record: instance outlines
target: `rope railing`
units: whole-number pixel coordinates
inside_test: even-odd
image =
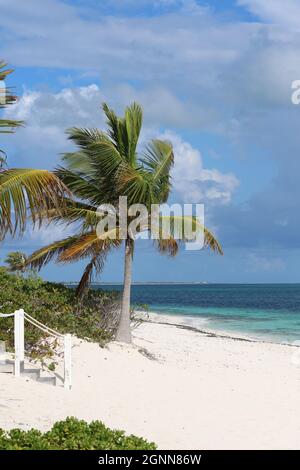
[[[27,313],[22,308],[10,314],[4,314],[0,313],[0,318],[14,317],[14,347],[15,351],[14,358],[14,375],[19,376],[24,367],[24,320],[25,320],[49,335],[58,339],[63,340],[64,368],[64,385],[65,389],[71,389],[72,384],[71,373],[71,350],[72,346],[71,339],[71,335],[69,334],[64,335],[45,325]]]
[[[24,318],[29,322],[43,331],[48,333],[48,334],[52,336],[57,337],[63,338],[64,336],[63,334],[59,333],[51,328],[43,324],[36,319],[25,312],[24,313]]]

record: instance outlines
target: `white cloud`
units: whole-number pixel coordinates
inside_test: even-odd
[[[184,142],[179,136],[171,132],[166,132],[160,137],[170,140],[174,145],[175,163],[174,168],[172,173],[174,190],[178,192],[186,203],[199,203],[212,202],[221,204],[230,202],[233,193],[239,184],[239,182],[235,175],[231,173],[222,173],[216,169],[208,169],[203,166],[203,160],[200,151],[192,147],[188,142]]]
[[[103,99],[103,95],[97,85],[93,84],[88,86],[75,88],[65,88],[57,93],[47,93],[28,91],[23,94],[15,105],[6,109],[6,116],[13,116],[17,119],[28,121],[32,125],[46,126],[66,127],[74,125],[82,125],[86,122],[90,123],[100,116],[100,106]]]
[[[9,152],[10,163],[26,166],[51,167],[60,160],[59,154],[69,148],[65,133],[66,128],[74,126],[102,127],[104,123],[103,114],[100,107],[104,97],[97,85],[93,84],[89,86],[76,88],[66,88],[57,93],[26,92],[17,103],[6,110],[6,116],[24,120],[26,125],[15,134],[13,142]]]
[[[300,28],[300,5],[298,0],[284,0],[284,2],[281,0],[238,0],[238,4],[246,7],[253,13],[258,16],[263,20],[271,23],[284,25],[293,27]]]
[[[96,11],[86,19],[84,15],[84,8],[77,8],[57,0],[29,0],[21,3],[15,0],[0,0],[1,15],[0,24],[2,29],[1,54],[17,65],[53,67],[96,70],[105,78],[160,80],[167,82],[172,74],[172,81],[179,82],[188,78],[189,82],[199,83],[208,77],[212,80],[215,74],[212,69],[217,59],[220,65],[230,64],[240,55],[241,51],[247,49],[253,31],[257,29],[256,24],[245,28],[243,25],[217,22],[208,9],[188,10],[152,17],[124,18],[105,15]]]
[[[2,29],[0,54],[18,66],[52,67],[75,70],[83,74],[88,72],[100,78],[105,87],[119,88],[118,97],[134,95],[149,107],[148,117],[152,115],[152,108],[161,108],[161,119],[165,119],[164,125],[211,129],[216,130],[241,112],[250,111],[258,106],[290,105],[290,82],[297,78],[300,69],[299,54],[300,38],[297,33],[263,24],[221,20],[210,8],[198,7],[197,11],[181,10],[186,1],[162,1],[157,3],[181,5],[181,9],[149,17],[143,16],[131,17],[109,14],[109,8],[102,11],[100,6],[93,11],[86,1],[76,7],[58,0],[44,1],[30,0],[21,4],[15,0],[0,0],[0,25]],[[258,9],[276,10],[275,5],[284,16],[285,7],[278,8],[279,1],[240,0],[246,6]],[[136,81],[138,86],[127,85],[129,81]],[[142,5],[151,3],[145,0]],[[126,4],[135,3],[127,0]],[[115,3],[107,1],[107,5]],[[290,0],[289,5],[295,4]]]
[[[177,5],[179,10],[148,17],[144,16],[131,17],[109,14],[110,8],[102,10],[100,5],[93,10],[89,2],[83,2],[76,6],[57,0],[29,0],[22,2],[15,0],[0,0],[1,54],[17,66],[30,66],[66,68],[96,74],[105,84],[112,83],[115,88],[126,81],[135,80],[143,84],[141,95],[154,88],[165,91],[153,97],[150,104],[161,99],[167,109],[170,100],[181,102],[175,115],[177,122],[186,122],[189,126],[194,116],[193,127],[215,124],[215,130],[222,120],[232,118],[229,114],[235,114],[255,108],[259,104],[270,106],[285,103],[289,105],[290,82],[297,78],[300,69],[299,54],[300,38],[298,32],[285,27],[289,21],[300,22],[300,6],[298,0],[287,0],[284,4],[279,0],[240,0],[239,3],[255,12],[264,20],[277,23],[283,27],[252,22],[225,21],[209,8],[197,7],[197,11],[181,10],[187,1],[165,0],[157,1],[155,4]],[[127,5],[137,3],[130,0],[116,3]],[[146,4],[154,4],[147,0],[142,0],[144,10]],[[108,6],[116,2],[105,1]],[[194,112],[197,106],[199,110],[198,114]],[[198,5],[192,1],[190,5]]]
[[[211,108],[199,106],[194,101],[180,99],[169,87],[158,85],[149,85],[146,87],[137,87],[127,84],[117,84],[112,87],[103,87],[103,94],[105,98],[114,108],[122,112],[125,106],[134,101],[140,102],[144,110],[144,119],[147,126],[179,128],[186,128],[193,129],[201,127],[205,128],[212,124],[217,118],[217,112]]]
[[[159,131],[157,126],[151,127],[156,123],[160,124],[173,122],[180,124],[180,119],[185,115],[181,102],[164,89],[153,90],[150,94],[142,92],[134,93],[134,89],[127,87],[116,88],[114,95],[111,91],[102,92],[97,85],[93,84],[89,86],[77,88],[65,88],[57,93],[26,92],[15,105],[6,111],[7,115],[26,121],[26,127],[16,134],[14,140],[14,150],[20,155],[24,155],[24,164],[34,166],[52,167],[59,159],[59,154],[67,149],[69,145],[65,135],[65,129],[72,126],[105,127],[103,115],[99,104],[108,97],[109,92],[113,97],[113,101],[119,101],[119,109],[133,99],[140,98],[145,107],[146,125],[143,130],[142,141],[157,135]],[[174,188],[186,202],[205,202],[228,203],[231,199],[232,195],[238,184],[237,178],[231,173],[225,174],[215,169],[208,169],[203,166],[201,153],[187,142],[183,141],[175,132],[164,132],[162,137],[171,140],[174,146],[175,156],[175,165],[173,173],[174,183]],[[155,102],[154,97],[159,97]]]

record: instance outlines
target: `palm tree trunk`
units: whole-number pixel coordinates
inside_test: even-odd
[[[133,241],[129,238],[127,238],[125,244],[125,253],[124,276],[124,283],[123,290],[121,311],[120,320],[117,331],[115,340],[117,341],[128,343],[132,343],[132,338],[130,326],[130,296],[131,288],[132,266],[132,255]]]

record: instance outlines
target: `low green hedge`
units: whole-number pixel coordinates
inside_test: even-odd
[[[91,289],[82,300],[78,300],[75,295],[75,290],[60,284],[44,281],[40,278],[33,275],[26,278],[16,274],[9,273],[6,268],[0,266],[0,313],[11,313],[18,309],[22,308],[29,314],[44,324],[62,333],[70,333],[80,338],[92,341],[103,345],[112,338],[113,331],[106,318],[111,311],[111,318],[119,305],[116,293]],[[51,358],[52,352],[42,340],[46,337],[41,330],[26,322],[25,335],[25,342],[26,354],[36,359],[45,358]],[[13,350],[13,318],[0,319],[0,340],[5,341],[7,350]]]
[[[0,449],[3,450],[152,450],[156,449],[156,445],[133,435],[125,435],[124,431],[112,430],[107,427],[100,421],[94,421],[89,424],[85,421],[79,420],[73,417],[68,417],[66,420],[55,423],[50,431],[43,433],[35,429],[24,431],[20,429],[13,429],[7,432],[0,428]]]

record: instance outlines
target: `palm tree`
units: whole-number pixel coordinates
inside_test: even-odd
[[[14,251],[16,252],[9,252],[7,255],[6,259],[4,260],[5,262],[8,266],[9,271],[16,271],[25,272],[27,267],[26,268],[26,263],[27,259],[26,254],[23,253],[18,251]]]
[[[5,108],[10,105],[16,103],[17,97],[11,93],[11,89],[6,86],[3,86],[5,80],[7,76],[13,72],[13,69],[6,69],[7,65],[4,61],[0,61],[0,110]],[[10,133],[14,132],[16,128],[22,126],[23,122],[21,121],[6,119],[0,119],[0,133]],[[0,168],[4,167],[6,160],[6,155],[4,151],[0,149]]]
[[[161,204],[167,201],[171,187],[170,171],[174,161],[173,149],[171,143],[157,139],[151,141],[141,154],[136,153],[142,122],[142,110],[136,103],[125,109],[125,117],[119,118],[105,103],[103,107],[107,120],[108,132],[94,130],[73,128],[68,131],[69,137],[79,148],[76,152],[64,154],[63,165],[54,172],[73,194],[76,202],[68,200],[63,217],[57,215],[54,208],[52,221],[64,221],[69,224],[79,222],[79,233],[75,236],[56,242],[33,253],[29,260],[32,266],[39,269],[53,258],[60,262],[72,262],[87,256],[89,261],[77,290],[77,294],[82,294],[91,278],[93,269],[100,271],[107,254],[112,247],[119,247],[122,243],[119,216],[116,212],[116,226],[111,233],[97,234],[97,225],[99,218],[96,213],[97,207],[104,203],[116,207],[121,196],[127,196],[128,205],[144,204],[150,213],[152,204]],[[131,342],[130,317],[130,301],[132,261],[134,249],[134,240],[128,235],[125,240],[124,283],[120,321],[116,336],[119,341]],[[161,252],[176,256],[180,242],[173,237],[164,241],[160,235],[155,242]],[[208,246],[221,254],[221,248],[213,235],[205,228],[205,241]],[[170,222],[173,234],[177,220],[173,217]],[[149,219],[143,228],[151,231],[151,225]],[[128,227],[133,219],[128,217]],[[196,229],[197,222],[194,218],[193,224]],[[200,231],[204,227],[198,227]]]
[[[109,250],[125,245],[124,274],[124,285],[119,326],[116,335],[116,340],[131,343],[130,318],[130,301],[132,261],[135,241],[128,233],[133,217],[128,217],[125,238],[122,232],[120,213],[116,209],[115,216],[116,224],[114,228],[99,234],[97,226],[104,216],[97,212],[98,206],[109,204],[117,208],[120,197],[126,196],[128,205],[143,204],[150,212],[152,204],[161,204],[167,201],[171,188],[170,171],[175,160],[171,143],[157,139],[153,140],[147,145],[142,153],[138,153],[137,149],[142,123],[142,108],[136,103],[126,108],[124,117],[119,117],[104,103],[103,109],[106,116],[108,129],[104,132],[97,129],[85,129],[73,128],[68,131],[68,136],[78,147],[77,151],[65,154],[63,158],[63,165],[55,170],[54,175],[64,188],[63,206],[58,209],[57,201],[51,206],[51,197],[46,199],[50,202],[44,214],[39,204],[37,212],[34,205],[29,208],[39,220],[44,218],[50,222],[62,223],[76,227],[76,234],[42,248],[31,255],[28,260],[31,267],[39,269],[51,260],[64,263],[74,262],[84,258],[89,260],[77,289],[77,294],[82,295],[89,283],[94,271],[100,273]],[[171,235],[168,240],[163,239],[161,228],[163,217],[159,216],[156,226],[152,224],[149,218],[141,224],[137,231],[155,231],[156,235],[155,243],[160,252],[175,256],[179,248],[180,243],[186,241],[176,239],[175,226],[184,224],[184,217],[169,216]],[[222,253],[221,247],[213,235],[194,218],[190,217],[194,230],[204,230],[205,244],[214,251]],[[7,169],[8,181],[15,174]],[[0,176],[0,210],[1,206],[1,174]],[[18,200],[15,194],[13,198],[16,207]],[[23,212],[20,229],[24,227]],[[32,181],[28,172],[28,181]]]

